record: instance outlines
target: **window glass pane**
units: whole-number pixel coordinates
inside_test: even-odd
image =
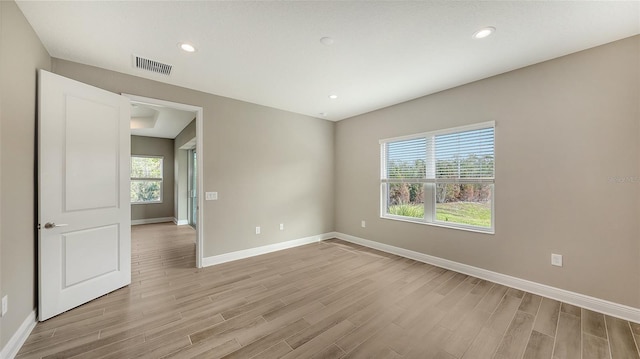
[[[425,178],[426,166],[426,138],[413,139],[386,143],[386,162],[387,178],[391,179],[412,178]]]
[[[131,161],[131,178],[162,178],[162,158],[158,157],[136,157],[132,156]]]
[[[131,202],[135,203],[156,202],[161,202],[161,189],[162,181],[136,180],[131,180]]]
[[[493,184],[483,184],[479,183],[471,184],[467,184],[440,183],[436,185],[436,221],[476,226],[486,228],[491,228],[492,206],[491,204]]]
[[[420,183],[387,183],[387,214],[416,218],[424,218],[424,184]]]

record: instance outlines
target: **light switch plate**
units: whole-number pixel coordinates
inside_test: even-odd
[[[206,192],[205,197],[206,200],[217,200],[218,198],[218,193],[216,192]]]

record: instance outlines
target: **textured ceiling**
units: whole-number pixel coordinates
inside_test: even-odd
[[[195,119],[196,115],[194,112],[180,110],[164,106],[133,102],[131,109],[131,124],[132,122],[131,135],[174,139],[188,125]]]
[[[391,2],[343,1],[188,2],[184,1],[100,2],[18,1],[19,6],[52,56],[185,87],[316,117],[338,120],[356,115],[640,33],[640,2],[590,1],[395,1]],[[135,69],[132,65],[133,54],[174,65],[172,73],[169,77]],[[472,39],[472,33],[485,26],[494,26],[497,30],[494,35],[482,40]],[[198,52],[189,55],[178,48],[178,42],[189,42],[197,46]],[[328,47],[319,41],[326,36],[333,38],[334,43]],[[339,99],[329,100],[329,94],[337,94]]]

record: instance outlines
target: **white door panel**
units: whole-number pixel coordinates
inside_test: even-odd
[[[39,320],[44,320],[129,284],[131,279],[130,266],[131,247],[130,236],[129,163],[130,159],[129,100],[125,97],[41,70],[39,76],[39,220],[41,226],[39,238]]]
[[[66,147],[64,164],[65,168],[65,211],[70,211],[118,207],[118,166],[119,108],[90,99],[69,95],[66,99],[66,126],[64,145]],[[87,174],[91,174],[95,181],[86,181]],[[90,120],[86,117],[88,113],[92,114]],[[96,191],[96,186],[102,190]]]
[[[63,289],[69,288],[80,283],[113,273],[119,271],[119,254],[118,247],[119,229],[117,224],[102,227],[87,229],[63,234],[61,239],[65,278],[63,278]]]

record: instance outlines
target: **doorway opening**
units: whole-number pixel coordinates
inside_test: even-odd
[[[132,145],[132,156],[138,155],[157,156],[160,147],[167,147],[166,141],[171,141],[172,151],[163,163],[167,176],[161,193],[155,196],[156,204],[132,204],[132,220],[132,224],[155,223],[173,221],[177,226],[188,225],[195,229],[196,267],[202,268],[203,246],[203,201],[202,194],[203,179],[202,162],[202,121],[203,111],[201,107],[127,94],[122,94],[130,100],[132,106],[131,123]],[[150,144],[140,146],[134,150],[135,145],[146,142]],[[132,203],[135,193],[132,179]],[[163,203],[164,209],[161,215],[158,211]],[[157,143],[154,150],[152,142]],[[136,136],[147,137],[141,139]],[[141,220],[135,217],[142,216]],[[153,136],[156,140],[152,141]]]

